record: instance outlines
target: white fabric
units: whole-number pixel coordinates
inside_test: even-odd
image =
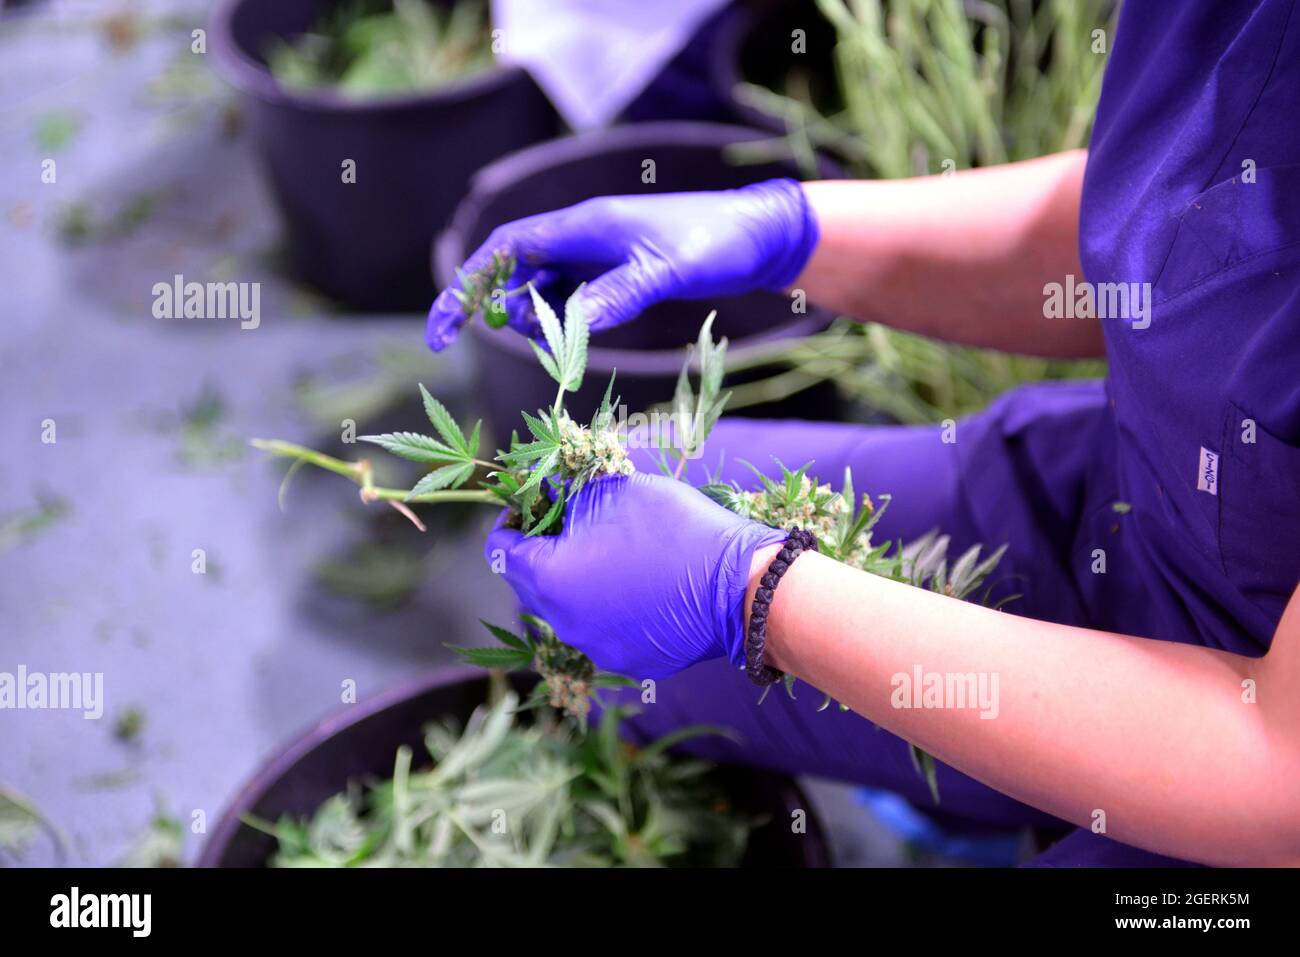
[[[493,26],[501,31],[499,59],[526,68],[572,127],[581,130],[608,124],[635,99],[690,40],[699,26],[729,0],[492,0]]]

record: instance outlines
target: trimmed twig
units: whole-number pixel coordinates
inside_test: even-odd
[[[346,461],[297,444],[280,440],[252,439],[251,443],[254,447],[277,456],[305,463],[345,477],[361,486],[361,497],[364,502],[385,501],[401,505],[414,504],[470,503],[500,505],[501,499],[490,491],[482,489],[465,489],[443,490],[411,496],[407,490],[373,485],[373,468],[368,460]]]

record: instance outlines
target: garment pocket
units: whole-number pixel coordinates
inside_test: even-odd
[[[1170,253],[1154,285],[1154,300],[1162,302],[1218,274],[1264,254],[1300,242],[1300,163],[1251,170],[1231,179],[1219,183],[1199,194],[1183,208]]]
[[[1229,581],[1251,600],[1277,618],[1300,579],[1300,449],[1268,432],[1242,408],[1230,402],[1224,434],[1224,446],[1218,472],[1220,556]]]

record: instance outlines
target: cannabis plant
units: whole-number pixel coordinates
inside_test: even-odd
[[[783,121],[796,156],[803,159],[811,176],[817,168],[808,162],[817,148],[829,149],[847,161],[853,174],[862,178],[895,178],[1027,159],[1086,145],[1099,92],[1117,4],[1105,0],[816,0],[817,11],[834,28],[833,60],[840,102],[834,107],[811,101],[806,77],[792,71],[779,91],[744,82],[735,92],[740,100]]]
[[[532,343],[537,359],[558,387],[551,406],[521,415],[527,435],[512,434],[509,447],[488,460],[480,457],[480,422],[467,430],[421,384],[420,391],[434,434],[399,432],[361,437],[395,455],[421,463],[430,469],[410,490],[376,487],[368,461],[347,462],[287,442],[254,440],[256,447],[294,460],[291,472],[307,463],[348,477],[360,485],[363,501],[387,501],[423,528],[411,505],[469,501],[507,507],[507,522],[530,536],[558,533],[566,504],[590,482],[636,470],[626,451],[628,436],[615,427],[612,377],[596,414],[588,424],[573,420],[565,409],[564,397],[581,386],[587,359],[588,323],[572,296],[562,321],[532,286],[528,287],[546,346]],[[779,480],[759,473],[759,488],[750,491],[734,484],[709,483],[703,491],[727,508],[758,521],[784,527],[794,525],[815,531],[827,555],[871,573],[962,599],[972,596],[998,564],[1002,549],[982,559],[977,545],[950,564],[947,558],[948,538],[935,532],[911,543],[873,543],[872,531],[883,512],[868,495],[857,501],[849,470],[839,491],[811,477],[808,464],[793,471],[778,461]],[[599,674],[586,656],[570,647],[543,620],[525,615],[523,636],[488,624],[501,647],[455,649],[466,659],[481,666],[506,670],[533,668],[541,679],[529,705],[548,703],[584,726],[592,697],[601,689],[627,680]],[[686,459],[698,455],[730,396],[722,391],[727,342],[712,340],[712,315],[708,316],[680,374],[672,406],[676,428],[653,436],[658,446],[658,467],[663,473],[680,479]],[[933,763],[918,751],[914,756],[934,788]],[[691,367],[698,367],[698,384],[692,384]],[[793,695],[793,678],[785,687]]]
[[[433,89],[492,65],[487,11],[483,2],[462,0],[445,11],[422,0],[392,0],[383,4],[374,0],[352,0],[324,14],[312,29],[289,41],[277,40],[268,52],[267,61],[274,77],[286,87],[300,89],[331,87],[348,97],[374,97]]]
[[[473,866],[734,866],[739,863],[756,818],[735,812],[707,762],[672,758],[667,749],[694,736],[717,732],[707,727],[688,727],[638,749],[619,736],[626,710],[608,709],[597,729],[588,733],[544,714],[528,724],[519,720],[519,699],[510,692],[475,711],[463,729],[449,718],[425,728],[424,745],[433,765],[417,769],[411,748],[399,748],[392,778],[363,789],[354,786],[328,800],[306,822],[286,816],[273,825],[247,817],[245,822],[278,838],[274,866],[389,866],[454,867]]]
[[[817,175],[816,151],[827,150],[845,162],[851,175],[861,178],[897,178],[1023,160],[1087,145],[1118,4],[1110,0],[820,0],[816,10],[832,26],[835,39],[833,57],[839,104],[814,103],[806,75],[793,70],[780,91],[745,82],[734,91],[739,100],[783,122],[785,137],[735,146],[737,159],[765,160],[777,150],[793,153],[809,177]],[[1104,375],[1104,363],[1047,360],[950,345],[874,324],[864,324],[798,341],[770,360],[786,366],[785,373],[747,386],[732,408],[778,399],[828,380],[867,405],[905,423],[932,422],[976,412],[1005,390],[1024,382]]]
[[[950,344],[877,324],[840,319],[823,332],[777,344],[771,349],[754,351],[734,371],[779,367],[778,373],[736,386],[729,407],[734,410],[779,401],[830,380],[841,394],[902,424],[924,424],[959,418],[981,411],[994,398],[1016,385],[1037,381],[1104,377],[1106,370],[1105,360],[1055,360]]]

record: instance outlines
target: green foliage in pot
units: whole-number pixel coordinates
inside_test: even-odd
[[[743,82],[734,93],[743,102],[784,122],[788,134],[780,140],[739,145],[733,154],[740,159],[766,159],[776,147],[792,151],[811,176],[816,174],[815,152],[821,148],[841,157],[854,177],[897,178],[1023,160],[1087,145],[1118,5],[1111,0],[816,0],[817,12],[831,24],[836,38],[833,57],[839,104],[813,103],[807,75],[792,70],[781,91]],[[832,378],[850,395],[904,423],[930,422],[978,411],[997,395],[1025,381],[1103,376],[1104,362],[1039,359],[947,344],[874,324],[846,326],[792,344],[778,359],[788,373],[752,385],[733,402],[733,409],[781,398]]]
[[[268,50],[267,63],[276,79],[288,89],[333,88],[346,97],[365,99],[434,89],[485,69],[493,63],[489,21],[485,4],[479,0],[462,0],[446,10],[422,0],[350,0],[325,13],[311,29],[289,41],[277,40]]]
[[[245,822],[276,837],[279,845],[271,864],[282,867],[647,866],[735,867],[743,856],[749,832],[759,819],[735,811],[707,762],[674,757],[667,749],[693,736],[716,732],[706,727],[686,728],[640,749],[622,740],[620,728],[627,711],[611,709],[591,732],[546,711],[530,722],[520,721],[519,699],[508,691],[475,711],[463,728],[449,718],[425,728],[424,745],[433,765],[417,769],[411,748],[398,750],[392,778],[364,788],[354,787],[327,800],[308,821],[284,817],[274,825],[247,817]]]

